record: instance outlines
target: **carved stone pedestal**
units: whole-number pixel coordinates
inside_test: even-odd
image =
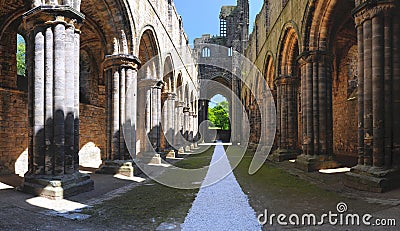
[[[393,169],[387,170],[380,168],[369,167],[361,165],[357,165],[350,170],[352,172],[346,173],[344,183],[347,187],[355,188],[356,189],[366,191],[377,192],[379,193],[384,192],[400,187],[400,169]]]
[[[302,154],[303,155],[298,156],[296,160],[296,168],[297,168],[306,172],[310,172],[317,171],[323,169],[327,169],[336,168],[340,166],[338,162],[334,160],[332,156],[327,156],[323,155],[319,156],[318,155],[314,156]]]
[[[135,172],[134,169],[132,162],[133,161],[128,161],[116,160],[114,161],[105,161],[99,169],[99,170],[96,171],[97,174],[114,174],[112,175],[118,174],[123,175],[129,177],[133,177]]]
[[[25,175],[24,182],[22,187],[22,191],[39,196],[45,197],[51,199],[61,199],[75,195],[85,192],[90,191],[94,189],[94,182],[91,180],[89,175],[76,172],[77,173],[61,176],[52,176],[30,175]]]
[[[268,156],[268,159],[272,161],[280,162],[288,160],[296,159],[299,154],[300,154],[300,150],[296,150],[282,149],[281,148],[276,150]]]

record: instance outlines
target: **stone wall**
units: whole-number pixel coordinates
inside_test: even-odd
[[[86,145],[93,142],[96,146],[90,146],[90,149],[85,148],[85,155],[91,155],[93,156],[98,153],[98,147],[100,150],[102,159],[106,159],[106,112],[104,107],[98,107],[81,103],[80,106],[80,150]],[[80,153],[80,157],[81,155],[84,153]]]
[[[335,155],[343,155],[357,157],[357,120],[358,122],[357,113],[358,113],[357,106],[357,90],[351,87],[354,83],[352,78],[358,74],[355,73],[357,65],[357,49],[355,45],[345,57],[338,61],[339,63],[339,72],[333,80],[333,145]]]
[[[0,174],[10,174],[15,172],[15,161],[21,156],[28,146],[28,120],[27,97],[26,93],[14,90],[0,88]]]

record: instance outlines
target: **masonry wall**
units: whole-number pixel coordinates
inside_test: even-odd
[[[28,121],[27,98],[27,94],[23,92],[15,90],[0,88],[0,174],[9,174],[14,173],[16,160],[21,156],[28,146]]]
[[[334,155],[340,155],[357,157],[357,127],[358,120],[357,115],[358,111],[357,94],[349,85],[349,81],[356,75],[357,59],[357,49],[351,49],[346,56],[339,61],[339,70],[337,75],[334,75],[333,84],[333,141]]]
[[[81,148],[91,142],[95,144],[99,148],[101,153],[101,157],[105,159],[106,151],[106,112],[104,107],[99,107],[91,105],[83,104],[81,102],[80,107],[80,148]]]

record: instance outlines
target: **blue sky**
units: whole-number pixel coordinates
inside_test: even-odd
[[[226,5],[236,5],[237,0],[174,0],[174,2],[179,14],[182,15],[185,32],[189,35],[189,43],[192,44],[194,39],[199,37],[203,34],[219,35],[219,15],[221,6]],[[261,9],[264,0],[250,0],[250,26],[252,27],[254,23],[255,17]]]
[[[210,99],[209,106],[211,108],[215,108],[213,107],[217,106],[218,103],[223,101],[227,101],[227,99],[223,96],[219,94],[216,95]]]

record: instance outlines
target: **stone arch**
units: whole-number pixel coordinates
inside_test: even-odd
[[[79,29],[81,30],[80,43],[80,115],[80,142],[81,150],[79,154],[82,160],[88,157],[94,157],[94,153],[101,151],[101,159],[108,159],[116,153],[111,154],[111,140],[108,136],[112,133],[107,131],[110,129],[112,89],[113,82],[109,74],[110,72],[109,66],[104,66],[108,55],[129,54],[133,52],[133,39],[135,36],[135,25],[127,0],[102,0],[98,1],[88,0],[82,0],[80,12],[85,15],[85,20],[83,24]],[[123,138],[119,138],[122,144]],[[106,144],[103,140],[107,140]]]
[[[309,51],[309,61],[317,63],[323,71],[313,68],[311,73],[316,72],[313,75],[323,76],[328,79],[327,86],[326,96],[322,97],[318,97],[319,108],[327,108],[320,116],[319,132],[323,136],[314,134],[317,138],[319,144],[312,148],[315,152],[326,153],[330,155],[334,154],[336,159],[347,165],[352,166],[357,163],[357,115],[358,111],[357,98],[357,78],[353,71],[348,70],[351,66],[356,67],[358,58],[357,55],[357,38],[354,20],[352,15],[352,11],[355,7],[355,1],[344,1],[331,0],[327,1],[311,1],[308,6],[305,14],[303,32],[304,42],[303,46],[305,51]],[[312,89],[314,93],[321,94],[321,86],[316,89]]]
[[[132,13],[129,4],[126,0],[103,0],[99,1],[87,0],[82,0],[81,7],[81,11],[86,17],[87,22],[93,25],[97,25],[97,29],[101,31],[104,36],[106,47],[106,54],[111,54],[114,50],[114,39],[117,39],[120,45],[122,46],[122,40],[121,31],[123,31],[126,37],[127,45],[130,49],[131,53],[134,49],[133,39],[136,35],[135,23],[133,20]],[[85,25],[82,28],[82,33],[85,34]],[[109,26],[111,24],[114,26]]]
[[[273,157],[280,161],[295,158],[300,152],[301,118],[301,105],[300,88],[299,90],[301,73],[298,61],[300,50],[299,34],[296,23],[291,22],[287,22],[282,31],[281,38],[279,41],[277,63],[277,71],[275,83],[276,87],[277,103],[277,140],[278,150],[274,153]]]
[[[140,44],[138,47],[137,54],[139,54],[139,59],[141,60],[142,64],[142,65],[158,54],[160,54],[160,50],[158,41],[157,36],[153,27],[151,26],[145,26],[143,29],[141,34],[139,38],[138,44]]]
[[[305,14],[303,30],[304,44],[304,48],[310,50],[329,51],[332,47],[333,42],[335,37],[334,33],[338,28],[343,26],[343,22],[346,23],[349,21],[353,21],[352,13],[351,12],[355,7],[354,1],[345,1],[331,0],[325,1],[319,0],[315,0],[310,2],[308,6]]]
[[[291,23],[287,23],[282,32],[281,37],[279,44],[278,50],[277,77],[278,78],[282,76],[297,76],[296,70],[297,64],[297,59],[300,53],[299,40],[298,32],[296,29],[297,27],[292,25]]]
[[[179,101],[183,101],[183,81],[182,74],[180,71],[177,77],[176,86],[176,92],[178,100]]]
[[[264,78],[267,83],[267,84],[270,89],[271,90],[275,89],[274,82],[276,72],[275,71],[275,59],[272,52],[270,51],[268,51],[265,59],[264,70]]]
[[[172,146],[170,145],[173,140],[174,134],[174,126],[175,108],[174,110],[176,96],[174,92],[175,91],[174,86],[175,85],[174,80],[174,75],[175,73],[172,59],[169,53],[165,59],[163,63],[164,68],[163,69],[163,82],[164,84],[162,88],[161,98],[162,118],[161,145],[161,149],[165,151],[170,151]]]
[[[150,79],[158,79],[162,76],[161,71],[162,73],[161,66],[161,60],[159,55],[160,51],[158,40],[155,32],[153,27],[149,26],[145,26],[141,35],[140,40],[138,48],[138,55],[139,59],[143,65],[151,60],[152,64],[146,65],[148,69],[146,75],[150,75]],[[149,76],[146,76],[147,79]]]

